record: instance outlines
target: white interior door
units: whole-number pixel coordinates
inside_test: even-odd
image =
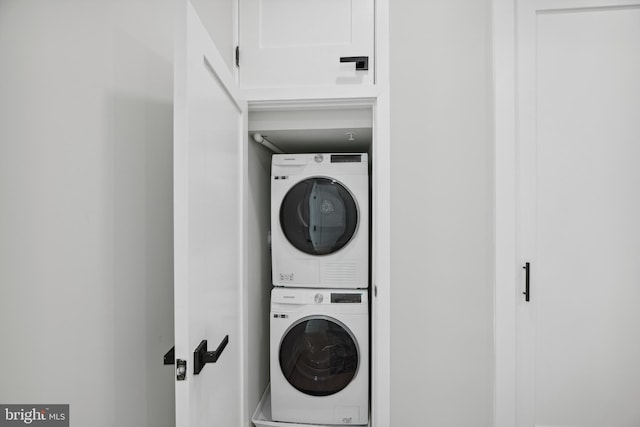
[[[185,0],[177,10],[177,40],[175,60],[174,140],[174,211],[175,285],[175,358],[187,362],[186,379],[176,381],[176,427],[219,426],[239,426],[243,423],[241,375],[242,363],[240,325],[242,214],[241,204],[243,144],[246,126],[246,103],[240,101],[231,74],[192,7]],[[198,375],[194,374],[194,351],[203,340],[207,340],[208,352],[215,351],[226,335],[229,341],[216,363],[208,363]]]
[[[240,0],[240,83],[245,88],[260,87],[321,86],[336,85],[370,85],[374,83],[374,0]],[[366,57],[368,61],[368,70],[356,70],[356,62],[341,62],[341,58],[349,58]]]
[[[530,262],[530,302],[520,292],[525,290],[526,271],[521,271],[516,309],[516,426],[578,426],[621,427],[640,426],[640,285],[638,267],[640,263],[640,51],[640,1],[581,0],[561,1],[519,0],[517,4],[518,99],[517,144],[519,155],[519,188],[518,197],[520,224],[518,256],[521,267]]]

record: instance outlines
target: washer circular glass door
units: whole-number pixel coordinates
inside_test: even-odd
[[[299,391],[308,395],[317,396],[326,396],[334,394],[342,390],[350,383],[357,373],[359,362],[358,348],[353,336],[347,328],[333,319],[318,316],[301,320],[288,330],[282,340],[279,351],[279,362],[283,375],[291,385]]]
[[[323,255],[336,252],[346,245],[356,233],[358,222],[358,215],[357,204],[350,192],[340,183],[332,179],[321,177],[314,177],[302,181],[294,185],[285,196],[280,209],[280,222],[284,235],[293,246],[305,253],[313,255]]]

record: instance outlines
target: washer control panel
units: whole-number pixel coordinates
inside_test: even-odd
[[[362,295],[358,293],[331,293],[331,303],[362,303]]]
[[[283,287],[277,287],[272,290],[271,298],[272,304],[301,305],[317,305],[340,304],[359,304],[366,305],[368,302],[368,291],[364,290],[306,289]]]

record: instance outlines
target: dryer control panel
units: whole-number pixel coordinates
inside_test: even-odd
[[[351,290],[321,289],[306,289],[282,287],[277,287],[272,290],[272,304],[299,305],[316,305],[343,304],[366,305],[368,301],[366,290]]]

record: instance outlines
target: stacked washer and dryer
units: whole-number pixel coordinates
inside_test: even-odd
[[[274,422],[331,425],[368,425],[369,403],[369,312],[368,297],[369,275],[369,179],[367,154],[324,153],[320,154],[277,154],[272,156],[271,187],[271,231],[273,288],[271,298],[270,335],[271,412]]]

